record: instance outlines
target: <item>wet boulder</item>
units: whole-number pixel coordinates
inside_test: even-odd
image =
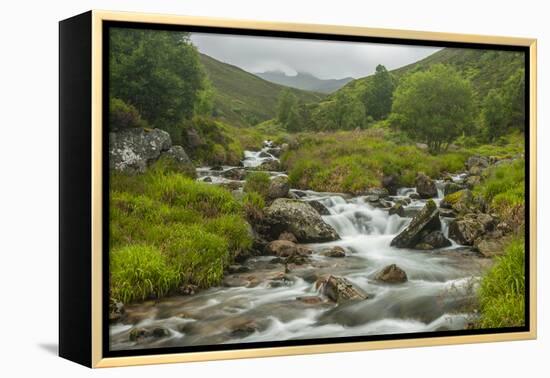
[[[394,264],[387,266],[377,273],[375,277],[376,280],[381,282],[394,284],[395,283],[402,283],[408,280],[406,272]]]
[[[330,215],[330,212],[327,207],[317,200],[310,200],[306,202],[313,207],[319,214],[319,215],[323,216]]]
[[[333,301],[339,303],[350,301],[363,300],[368,298],[368,295],[344,277],[329,275],[328,277],[320,278],[316,283],[316,287],[327,297]]]
[[[387,188],[368,188],[363,194],[368,197],[368,196],[372,196],[377,200],[381,198],[385,198],[389,196],[390,194]]]
[[[147,130],[140,128],[134,128],[116,132],[109,133],[109,146],[110,168],[117,171],[129,174],[135,174],[144,173],[150,163],[155,161],[160,157],[161,153],[170,149],[172,145],[170,135],[166,132],[159,129]]]
[[[278,158],[281,156],[281,148],[279,147],[275,147],[271,148],[268,148],[266,152],[271,155]]]
[[[338,258],[345,257],[346,255],[345,251],[342,247],[338,246],[328,248],[324,249],[321,253],[321,255],[328,257]]]
[[[278,238],[280,240],[285,240],[290,241],[296,243],[298,243],[298,241],[294,235],[292,233],[284,231],[284,232],[281,233]]]
[[[267,244],[265,248],[265,253],[269,255],[274,255],[278,257],[289,257],[295,255],[308,255],[312,253],[312,250],[306,247],[297,244],[291,241],[285,240],[275,240]]]
[[[387,175],[382,178],[382,186],[387,190],[389,194],[394,195],[396,195],[398,189],[401,185],[399,181],[399,177],[396,175]]]
[[[452,221],[449,226],[449,237],[458,243],[464,245],[474,245],[475,240],[493,229],[495,224],[494,220],[490,215],[481,213],[470,213]]]
[[[415,180],[416,190],[419,196],[425,199],[430,198],[437,197],[437,188],[434,180],[433,180],[422,172],[419,172]]]
[[[265,221],[274,237],[285,231],[290,232],[295,236],[299,242],[309,243],[333,241],[340,239],[335,230],[329,225],[325,223],[317,211],[308,203],[297,200],[278,198],[269,207],[264,210]]]
[[[264,161],[258,166],[253,168],[254,170],[267,171],[279,171],[280,169],[280,162],[274,159],[269,159]]]
[[[427,250],[443,248],[448,247],[452,245],[451,241],[445,237],[441,231],[437,230],[429,233],[425,235],[422,239],[420,243],[415,246],[415,249],[420,249]]]
[[[268,198],[272,199],[283,198],[288,196],[290,187],[288,177],[284,176],[279,176],[272,178],[269,184],[268,191]]]
[[[223,177],[230,180],[236,180],[240,181],[244,180],[246,175],[246,171],[242,168],[232,168],[224,171],[219,175]]]
[[[402,203],[395,203],[389,210],[389,215],[393,215],[395,214],[401,217],[404,217],[405,215],[405,209]]]
[[[433,200],[429,200],[421,211],[416,214],[406,228],[391,241],[391,245],[400,248],[414,248],[421,240],[424,235],[432,231],[439,231],[441,228],[441,224],[439,216],[439,211],[436,204]]]

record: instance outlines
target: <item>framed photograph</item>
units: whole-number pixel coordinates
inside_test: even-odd
[[[92,11],[60,22],[60,356],[90,367],[100,367],[528,339],[536,338],[536,40],[531,39],[320,25],[274,23],[177,16]]]

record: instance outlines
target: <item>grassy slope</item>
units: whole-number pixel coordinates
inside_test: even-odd
[[[521,53],[515,52],[449,48],[445,48],[419,61],[392,71],[391,72],[396,80],[398,80],[407,74],[428,69],[435,64],[447,64],[452,66],[462,74],[463,76],[471,81],[476,93],[476,97],[480,100],[487,94],[490,89],[500,87],[508,77],[524,64]],[[372,75],[360,79],[354,80],[340,90],[342,90],[357,95],[363,93],[364,89],[369,83],[373,76]]]
[[[285,87],[262,79],[237,67],[216,60],[201,53],[200,59],[216,91],[214,106],[215,115],[223,121],[233,125],[242,126],[253,125],[275,117],[279,94]],[[307,103],[316,102],[322,99],[325,95],[319,93],[309,92],[297,89],[291,89],[297,98]]]

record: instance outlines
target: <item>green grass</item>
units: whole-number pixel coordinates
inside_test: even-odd
[[[504,255],[497,258],[495,264],[483,277],[478,292],[478,296],[481,316],[476,325],[480,328],[490,328],[513,327],[523,326],[525,322],[525,258],[524,239],[521,237],[516,237],[507,248]]]
[[[422,172],[433,178],[438,178],[445,172],[450,173],[464,171],[467,158],[473,155],[493,156],[501,158],[514,156],[523,151],[523,139],[518,135],[511,135],[503,145],[491,147],[484,145],[466,147],[456,146],[453,150],[434,155],[417,147],[401,134],[380,125],[366,130],[317,133],[302,133],[297,135],[299,146],[282,155],[282,163],[288,169],[291,186],[295,188],[337,192],[360,193],[369,187],[380,187],[382,178],[386,175],[395,175],[399,177],[401,186],[413,186],[417,173]]]
[[[224,270],[235,258],[249,250],[252,241],[243,206],[225,189],[204,183],[197,182],[192,179],[168,170],[161,164],[152,166],[144,175],[130,176],[119,174],[111,174],[110,208],[111,294],[113,298],[127,302],[162,296],[175,292],[181,285],[190,284],[207,287],[221,283]],[[143,260],[151,261],[144,265]]]
[[[250,172],[246,177],[246,181],[243,189],[245,193],[249,193],[254,192],[259,194],[265,199],[267,198],[270,184],[270,175],[265,172]]]
[[[480,194],[485,198],[493,212],[495,212],[504,220],[514,228],[519,228],[523,226],[525,221],[524,217],[525,189],[525,159],[518,159],[510,163],[501,165],[490,170],[489,176],[477,187],[475,188],[475,192]]]
[[[111,296],[121,301],[126,302],[134,300],[142,300],[152,296],[161,296],[169,292],[178,282],[178,273],[177,269],[169,264],[168,260],[159,249],[149,245],[142,245],[136,244],[113,249],[111,252],[110,269],[111,273]]]

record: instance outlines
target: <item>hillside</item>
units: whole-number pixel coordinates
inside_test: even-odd
[[[523,66],[523,61],[522,54],[517,52],[482,50],[449,48],[445,48],[419,61],[391,71],[392,75],[397,81],[405,75],[413,72],[425,70],[436,64],[445,64],[450,65],[460,72],[463,76],[471,81],[478,100],[483,99],[490,89],[500,87],[505,80],[514,72],[519,68]],[[365,87],[369,82],[373,76],[369,76],[352,81],[340,90],[353,93],[355,95],[362,93]]]
[[[329,94],[339,89],[348,83],[354,79],[350,77],[339,79],[321,79],[307,72],[299,72],[293,76],[287,75],[283,72],[279,71],[267,71],[269,72],[257,73],[255,74],[263,79],[274,83],[299,89],[323,93]]]
[[[235,66],[218,61],[204,54],[200,54],[201,62],[216,91],[214,102],[214,115],[224,121],[234,125],[242,126],[253,125],[274,118],[276,114],[277,103],[279,94],[285,87],[262,79]],[[298,99],[306,103],[317,102],[326,95],[292,88],[292,91]]]

